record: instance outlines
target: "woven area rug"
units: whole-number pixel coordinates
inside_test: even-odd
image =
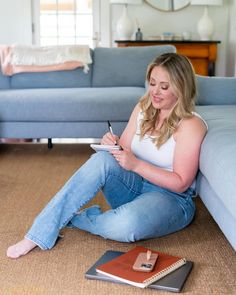
[[[9,295],[20,294],[34,295],[61,294],[70,295],[74,294],[85,295],[95,294],[104,295],[110,294],[123,295],[129,294],[140,295],[168,294],[168,292],[148,289],[141,289],[134,287],[99,281],[92,281],[84,278],[84,274],[97,259],[107,250],[126,251],[137,245],[141,245],[174,255],[182,256],[194,262],[194,267],[182,290],[183,294],[236,294],[236,259],[235,252],[226,239],[212,218],[199,198],[196,198],[197,214],[192,224],[182,231],[165,237],[139,242],[133,244],[116,242],[104,239],[79,230],[71,229],[64,230],[64,236],[51,251],[42,251],[37,248],[26,256],[16,260],[12,260],[6,257],[6,250],[8,246],[22,238],[36,216],[48,201],[61,187],[68,178],[86,161],[93,151],[86,144],[55,144],[53,149],[49,150],[46,144],[1,144],[0,149],[0,164],[1,168],[0,175],[1,186],[0,193],[0,206],[1,210],[0,219],[0,294]],[[93,203],[99,203],[106,210],[106,205],[102,199],[102,195],[98,194]]]

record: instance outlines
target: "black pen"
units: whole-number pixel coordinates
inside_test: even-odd
[[[108,119],[107,124],[108,122],[108,127],[110,132],[113,136],[115,138],[112,128],[110,121]],[[115,140],[115,145],[117,145],[117,143]]]

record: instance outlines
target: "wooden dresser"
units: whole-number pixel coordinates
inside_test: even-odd
[[[197,74],[207,76],[215,76],[215,64],[217,57],[217,44],[222,43],[219,41],[201,41],[197,40],[185,41],[173,40],[169,41],[155,40],[129,41],[131,40],[114,40],[118,47],[141,46],[162,45],[166,44],[170,44],[176,46],[177,52],[186,56],[190,59]]]

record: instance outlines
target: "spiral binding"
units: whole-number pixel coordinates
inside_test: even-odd
[[[173,271],[177,269],[181,266],[185,264],[187,259],[183,258],[179,260],[170,266],[164,269],[157,274],[145,280],[144,283],[147,287],[149,285],[153,282],[156,281],[161,278]]]

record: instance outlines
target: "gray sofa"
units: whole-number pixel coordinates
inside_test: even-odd
[[[115,132],[120,133],[127,121],[134,106],[145,91],[145,74],[147,66],[157,55],[166,52],[175,52],[175,46],[151,46],[143,48],[97,48],[91,51],[92,63],[89,67],[89,71],[86,75],[82,68],[70,71],[39,73],[23,73],[14,75],[10,78],[0,74],[0,138],[100,138],[107,130],[107,120],[111,120]]]
[[[197,181],[197,191],[209,211],[235,250],[236,250],[236,159],[236,78],[222,77],[208,77],[198,76],[198,89],[197,110],[207,122],[209,126],[209,130],[203,142],[200,157],[200,169]]]
[[[5,138],[100,138],[107,130],[107,120],[111,120],[115,134],[120,134],[126,124],[132,110],[137,101],[145,92],[145,74],[147,66],[157,55],[166,52],[174,52],[175,48],[171,46],[147,46],[149,47],[109,48],[97,48],[91,51],[93,62],[87,75],[80,69],[72,71],[41,73],[27,73],[17,74],[9,78],[0,74],[0,137]],[[205,77],[197,76],[198,87],[197,110],[209,124],[209,131],[203,142],[200,157],[200,169],[197,179],[197,191],[206,206],[232,246],[236,249],[236,195],[235,191],[236,177],[236,118],[236,78],[227,78]]]

